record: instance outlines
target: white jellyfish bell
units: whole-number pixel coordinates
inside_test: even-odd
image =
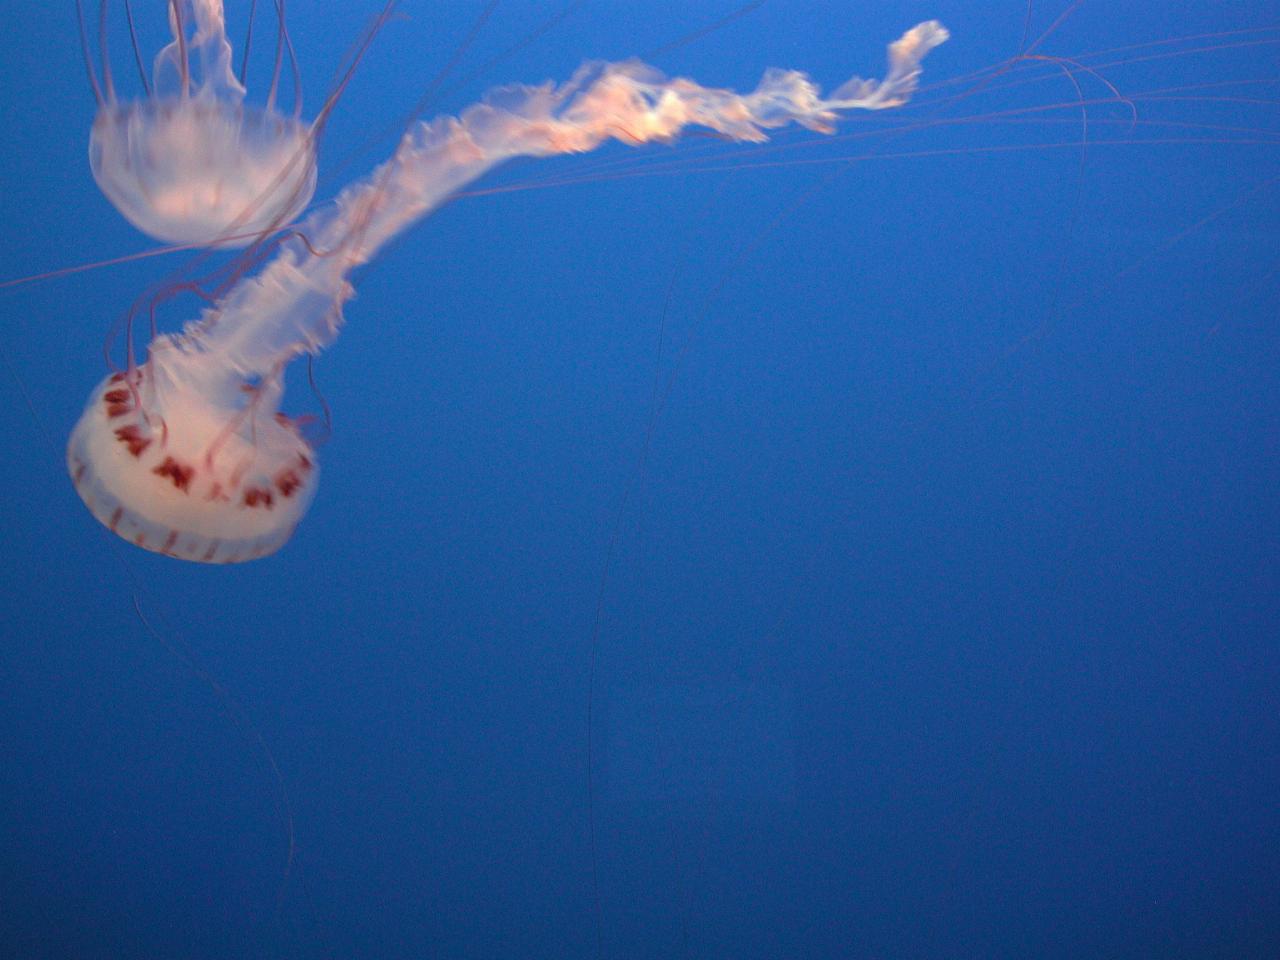
[[[101,84],[89,67],[98,107],[88,148],[92,171],[101,190],[127,220],[152,237],[172,244],[240,247],[292,220],[308,204],[317,184],[313,129],[296,115],[284,116],[275,109],[282,51],[289,46],[281,18],[272,86],[264,107],[245,103],[246,89],[234,73],[221,0],[169,0],[169,17],[173,40],[157,56],[151,85],[140,68],[145,95],[135,100],[117,100],[104,46]],[[132,32],[132,13],[126,1],[125,8]]]

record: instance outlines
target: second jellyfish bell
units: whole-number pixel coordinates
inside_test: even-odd
[[[101,190],[126,219],[151,237],[171,244],[240,247],[294,219],[308,205],[317,183],[313,129],[296,115],[282,115],[275,106],[282,51],[289,47],[282,20],[271,89],[264,106],[245,103],[246,89],[234,72],[221,0],[171,0],[168,6],[172,41],[156,56],[152,84],[143,77],[144,96],[131,100],[117,99],[106,49],[102,49],[102,83],[89,65],[98,107],[88,147],[92,172]]]

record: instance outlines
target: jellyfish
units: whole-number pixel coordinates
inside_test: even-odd
[[[241,280],[179,333],[155,336],[145,361],[112,374],[94,391],[68,442],[67,465],[77,491],[95,517],[117,534],[148,550],[187,560],[230,563],[266,556],[285,544],[312,501],[318,482],[317,457],[295,421],[280,412],[286,367],[295,356],[318,353],[335,339],[343,322],[342,306],[354,293],[348,276],[396,235],[443,204],[460,189],[507,159],[588,152],[610,138],[632,145],[673,139],[685,126],[705,127],[735,141],[761,142],[767,130],[795,122],[817,132],[832,132],[841,111],[887,109],[904,104],[916,87],[922,57],[949,36],[937,21],[918,24],[889,46],[889,70],[882,80],[851,79],[825,98],[803,72],[769,69],[751,94],[703,87],[687,79],[669,79],[640,61],[585,65],[566,83],[500,88],[458,115],[412,125],[389,160],[306,219],[258,274]]]
[[[279,113],[275,106],[283,49],[288,47],[280,3],[275,75],[264,107],[245,103],[246,88],[234,73],[221,0],[169,0],[169,18],[173,39],[155,58],[153,83],[148,84],[137,57],[145,95],[137,100],[118,100],[103,40],[101,84],[84,49],[98,108],[90,136],[89,153],[92,173],[102,192],[129,222],[155,239],[178,245],[241,246],[295,217],[309,202],[316,184],[313,128],[299,119],[300,99],[291,117]],[[125,3],[132,34],[132,10]]]

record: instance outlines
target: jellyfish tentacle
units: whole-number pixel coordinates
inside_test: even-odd
[[[248,63],[253,39],[257,0],[251,0],[247,20],[241,54],[241,64],[238,77],[241,87],[246,85]]]
[[[155,84],[158,89],[161,85],[161,71],[164,66],[172,66],[176,71],[179,81],[178,95],[185,100],[190,94],[190,64],[183,10],[181,5],[183,0],[170,0],[169,13],[171,29],[174,39],[168,46],[163,49],[157,59],[156,66]]]
[[[275,0],[275,5],[277,17],[277,30],[271,84],[267,98],[268,109],[274,109],[279,86],[282,67],[286,34],[285,29],[284,12],[282,0]]]
[[[101,109],[107,102],[97,76],[92,57],[90,52],[82,0],[76,0],[76,8],[78,29],[82,56],[93,94],[96,102]]]
[[[150,83],[143,65],[141,51],[138,39],[130,0],[124,0],[124,7],[134,61],[145,95],[150,96],[151,90]]]
[[[107,18],[107,0],[100,0],[99,7],[98,40],[102,72],[104,93],[107,102],[115,102],[114,82],[110,65],[106,28]]]
[[[292,87],[292,112],[295,119],[301,117],[303,106],[303,92],[300,68],[295,48],[290,34],[288,30],[284,0],[277,0],[277,17],[278,47],[282,46],[288,58],[290,69],[290,80]],[[276,67],[274,72],[278,75],[280,67]],[[389,1],[394,4],[394,0]]]
[[[890,47],[890,70],[882,81],[850,80],[826,100],[804,73],[769,69],[756,90],[747,94],[705,87],[683,78],[669,79],[638,61],[583,66],[567,84],[501,88],[457,116],[416,124],[404,137],[394,156],[367,178],[343,190],[335,204],[314,214],[298,227],[313,247],[330,253],[317,259],[296,237],[283,244],[280,255],[257,276],[244,281],[186,332],[202,349],[222,355],[228,367],[244,375],[262,375],[293,354],[317,352],[332,341],[341,325],[341,307],[352,291],[346,277],[353,268],[368,261],[383,244],[496,165],[514,157],[587,152],[609,138],[633,144],[670,140],[688,125],[713,129],[735,140],[757,142],[767,138],[765,131],[793,122],[827,133],[842,110],[891,108],[906,101],[919,75],[921,57],[948,37],[941,24],[932,21],[915,27]]]

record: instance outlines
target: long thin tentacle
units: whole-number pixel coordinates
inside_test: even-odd
[[[100,0],[99,9],[99,51],[102,70],[104,92],[108,102],[114,102],[115,98],[114,87],[109,58],[107,40],[106,25],[108,5],[106,0]]]
[[[247,68],[252,44],[257,0],[251,0],[245,37],[243,45],[241,65],[238,78],[242,86],[246,85]]]
[[[76,10],[82,54],[86,70],[96,102],[101,108],[105,103],[104,96],[94,68],[88,44],[82,0],[76,0]]]
[[[283,63],[285,40],[286,35],[282,0],[275,0],[277,19],[277,30],[272,77],[269,93],[266,101],[268,110],[273,110],[277,96],[280,77]]]
[[[187,47],[186,29],[181,8],[181,0],[171,0],[171,8],[173,12],[175,23],[175,35],[179,52],[179,65],[181,89],[181,96],[185,98],[189,96],[190,86],[190,78],[189,55]]]
[[[287,28],[287,19],[285,13],[285,0],[276,0],[278,9],[279,31],[283,39],[283,45],[289,60],[294,103],[293,108],[295,118],[300,117],[302,110],[302,90],[300,70],[292,40]]]
[[[124,5],[134,59],[143,88],[148,97],[151,92],[150,85],[144,68],[132,13],[130,0],[124,0]]]

